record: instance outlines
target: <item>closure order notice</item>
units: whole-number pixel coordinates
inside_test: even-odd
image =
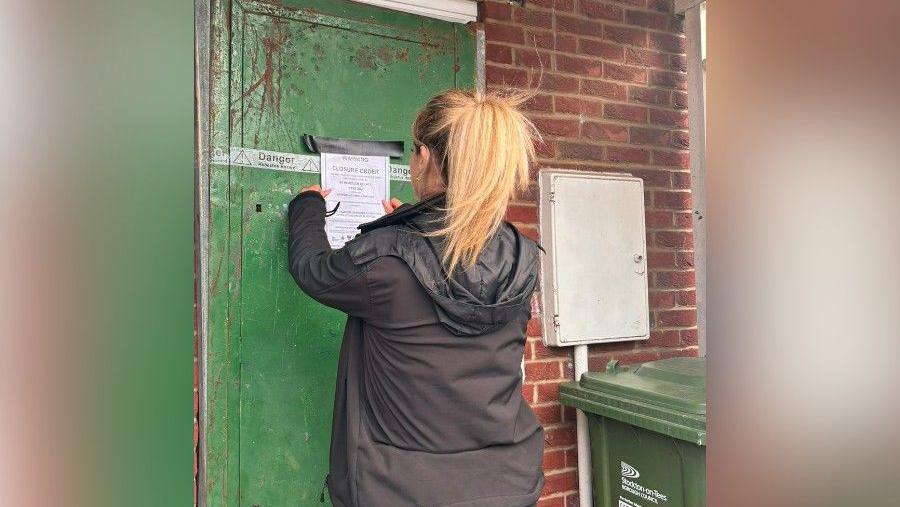
[[[385,213],[381,201],[389,198],[390,191],[389,168],[389,158],[385,156],[354,155],[321,153],[321,186],[332,190],[326,199],[331,210],[339,201],[340,205],[335,214],[326,219],[326,233],[332,248],[339,248],[358,234],[358,225],[377,219]]]

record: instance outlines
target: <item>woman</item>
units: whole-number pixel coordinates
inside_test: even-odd
[[[503,220],[510,197],[529,183],[529,164],[534,156],[532,124],[515,108],[526,97],[450,90],[430,100],[413,123],[414,148],[410,163],[411,181],[419,203],[413,206],[384,203],[388,215],[360,227],[361,233],[339,250],[331,250],[324,231],[326,191],[317,186],[304,188],[289,207],[289,260],[291,272],[301,289],[320,302],[349,314],[340,355],[334,409],[330,463],[326,485],[335,506],[382,507],[421,506],[514,507],[534,505],[541,492],[543,430],[521,394],[521,369],[530,304],[537,277],[538,245]]]

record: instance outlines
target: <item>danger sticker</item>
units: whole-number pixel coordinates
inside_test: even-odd
[[[288,153],[241,147],[231,147],[227,153],[221,148],[214,149],[211,159],[212,164],[240,166],[245,167],[305,173],[320,174],[320,156],[318,155]],[[390,179],[397,181],[410,181],[409,166],[397,164],[390,164]]]

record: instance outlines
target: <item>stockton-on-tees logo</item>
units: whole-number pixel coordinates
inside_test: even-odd
[[[624,462],[620,462],[621,466],[621,472],[622,476],[630,478],[635,479],[640,477],[640,473],[634,468],[630,465]]]
[[[646,500],[658,505],[662,503],[668,503],[668,496],[655,489],[644,486],[633,480],[640,478],[641,474],[636,468],[620,460],[621,470],[621,486],[622,490],[636,496],[642,500]],[[638,505],[632,500],[628,500],[627,498],[620,496],[620,505]]]

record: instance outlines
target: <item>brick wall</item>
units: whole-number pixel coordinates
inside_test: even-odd
[[[486,75],[488,84],[535,88],[540,81],[539,93],[527,106],[528,114],[545,136],[539,148],[539,168],[567,168],[607,172],[628,172],[644,179],[649,273],[651,338],[644,342],[630,342],[591,347],[589,365],[592,370],[602,369],[611,357],[629,363],[697,353],[697,342],[688,146],[685,43],[680,17],[674,15],[671,0],[598,1],[594,0],[526,0],[524,7],[501,0],[485,0],[479,14],[486,31]],[[544,461],[546,483],[540,507],[578,505],[574,413],[558,405],[558,385],[573,377],[572,349],[543,347],[539,314],[529,323],[524,393],[547,431]],[[537,182],[527,194],[509,208],[508,218],[522,230],[537,239]]]

